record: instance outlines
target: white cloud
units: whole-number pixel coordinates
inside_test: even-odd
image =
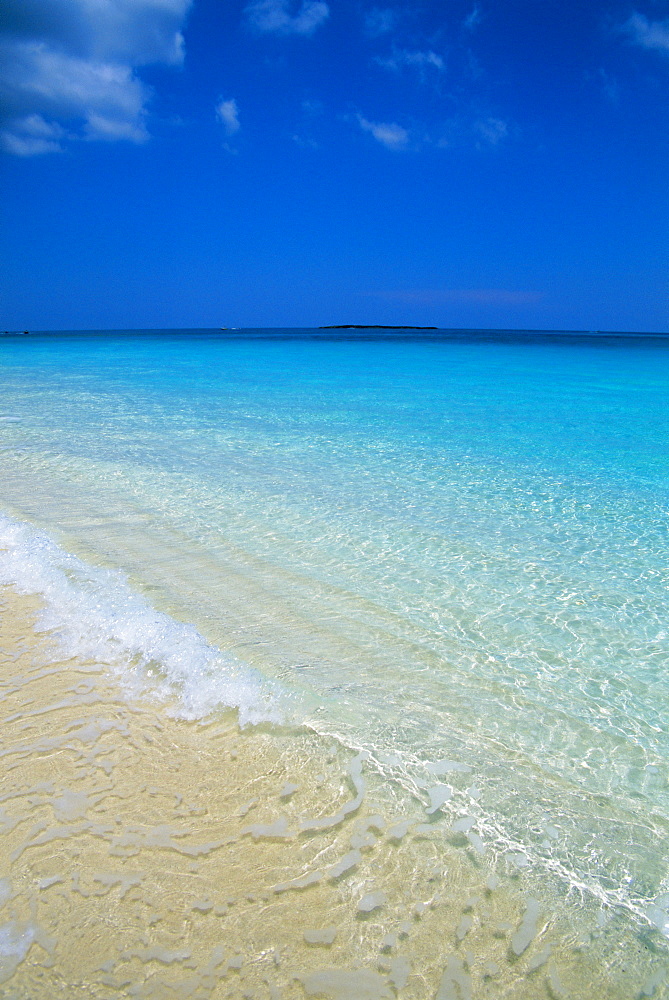
[[[40,115],[35,114],[28,116],[22,120],[21,125],[22,131],[26,134],[36,137],[53,139],[59,138],[64,134],[64,130],[57,124],[48,122]]]
[[[391,56],[387,57],[377,57],[376,62],[385,67],[394,70],[398,70],[403,67],[411,67],[416,68],[422,71],[431,68],[441,71],[445,69],[445,64],[443,58],[431,50],[426,52],[413,50],[395,50]]]
[[[60,139],[65,135],[64,131],[58,124],[48,122],[40,115],[34,114],[15,121],[11,130],[6,130],[0,134],[0,141],[5,151],[21,156],[29,156],[49,152],[55,152],[60,150]]]
[[[192,0],[3,0],[3,14],[0,21],[3,31],[15,38],[47,41],[55,48],[102,61],[110,60],[128,62],[133,65],[145,65],[151,63],[179,63],[183,57],[183,37],[180,31]]]
[[[302,0],[301,6],[297,9],[295,13],[291,13],[295,6],[290,0],[255,0],[246,7],[246,14],[252,26],[260,31],[287,35],[291,34],[310,35],[329,17],[329,6],[322,0]]]
[[[490,117],[476,122],[474,127],[481,137],[493,146],[497,144],[508,136],[508,126],[506,122],[496,118]]]
[[[630,35],[635,43],[645,48],[658,51],[669,55],[669,19],[664,21],[650,21],[643,15],[635,12],[624,25],[623,30]]]
[[[409,135],[408,131],[401,126],[395,123],[377,123],[371,122],[361,116],[358,116],[358,121],[363,130],[370,132],[373,137],[383,145],[390,149],[397,150],[405,148],[408,145]]]
[[[88,114],[85,129],[85,137],[89,140],[98,140],[109,141],[126,140],[138,143],[147,141],[149,136],[142,121],[135,122],[109,117],[92,112]]]
[[[482,17],[481,10],[478,4],[475,4],[473,9],[463,22],[463,27],[468,30],[474,30],[481,21]]]
[[[0,26],[0,100],[5,109],[0,135],[6,150],[23,155],[57,151],[65,139],[128,140],[140,143],[148,138],[145,121],[151,90],[136,74],[137,68],[151,63],[178,64],[183,60],[183,37],[181,31],[191,0],[4,0],[5,8]],[[27,136],[24,123],[36,117],[59,124],[60,132],[51,136]]]
[[[65,116],[85,115],[90,111],[114,111],[128,118],[139,116],[148,96],[148,88],[133,75],[132,68],[125,64],[100,62],[55,51],[42,42],[28,42],[11,45],[5,65],[9,69],[13,90],[24,100]]]
[[[238,107],[235,99],[221,100],[216,108],[216,117],[223,126],[229,137],[239,131],[240,125],[238,114]]]

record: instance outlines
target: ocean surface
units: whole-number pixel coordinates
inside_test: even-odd
[[[112,664],[131,697],[155,697],[173,714],[204,721],[233,706],[242,725],[313,731],[365,757],[395,802],[423,803],[424,817],[450,820],[476,857],[524,870],[624,920],[661,967],[634,995],[661,995],[669,932],[669,337],[474,332],[184,331],[43,333],[0,338],[0,580],[46,598],[45,626],[56,630],[66,651]]]

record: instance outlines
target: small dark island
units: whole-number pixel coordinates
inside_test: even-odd
[[[405,325],[399,326],[377,325],[366,325],[347,324],[343,325],[339,325],[319,326],[318,329],[349,329],[372,330],[378,329],[383,330],[437,330],[440,328],[433,326],[409,326]]]

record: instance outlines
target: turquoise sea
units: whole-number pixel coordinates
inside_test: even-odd
[[[395,801],[422,804],[423,816],[451,822],[475,857],[530,873],[607,917],[615,915],[649,957],[630,996],[665,996],[669,958],[669,337],[469,331],[422,333],[295,330],[54,332],[0,337],[0,580],[46,598],[48,627],[56,629],[67,650],[115,663],[131,696],[156,697],[177,714],[202,721],[234,706],[243,726],[306,727],[366,758]]]

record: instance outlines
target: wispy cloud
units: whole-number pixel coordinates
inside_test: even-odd
[[[144,142],[148,137],[145,120],[152,91],[136,74],[137,67],[157,63],[175,65],[183,61],[183,36],[181,32],[191,0],[47,0],[39,4],[27,0],[14,0],[4,17],[0,37],[0,100],[4,108],[0,134],[5,150],[22,156],[58,151],[66,139]],[[39,121],[41,134],[34,133]]]
[[[255,0],[245,8],[248,21],[256,30],[285,35],[311,35],[329,16],[329,6],[322,0],[304,0],[299,7],[287,0]]]
[[[371,8],[365,15],[365,31],[371,37],[377,37],[390,32],[394,29],[397,23],[397,14],[394,10],[386,8]]]
[[[370,133],[374,138],[388,149],[399,150],[406,148],[409,140],[409,134],[407,130],[401,126],[395,123],[376,123],[368,120],[361,116],[358,116],[358,120],[362,129]]]
[[[111,142],[121,140],[125,140],[140,143],[147,141],[149,137],[143,121],[124,120],[117,117],[110,117],[92,112],[88,115],[84,132],[85,138],[92,141],[99,140]]]
[[[293,134],[292,139],[300,148],[314,150],[319,148],[319,144],[314,140],[310,138],[301,136],[298,134]]]
[[[500,119],[491,117],[475,122],[474,127],[479,136],[491,145],[496,146],[509,135],[509,131],[507,123]]]
[[[403,50],[394,50],[390,56],[382,57],[376,57],[375,61],[380,65],[391,70],[397,71],[404,67],[416,68],[421,71],[431,68],[440,71],[444,70],[445,66],[443,58],[433,51]]]
[[[30,156],[44,153],[61,151],[60,139],[66,134],[58,124],[48,122],[40,115],[34,114],[25,117],[16,122],[13,130],[6,130],[0,134],[0,140],[5,151],[20,156]]]
[[[235,99],[231,99],[225,100],[221,99],[216,108],[216,117],[223,127],[227,135],[231,136],[238,132],[240,128],[238,105]]]
[[[476,3],[469,15],[463,20],[463,27],[467,30],[471,31],[475,29],[482,20],[482,15],[480,6]]]
[[[304,99],[301,104],[302,113],[310,118],[314,118],[323,114],[324,108],[323,104],[321,101],[314,99]]]
[[[630,36],[633,42],[644,48],[654,50],[669,55],[669,19],[662,21],[649,21],[647,17],[635,11],[623,27],[623,31]]]
[[[586,73],[585,78],[589,81],[593,81],[605,98],[613,104],[618,103],[620,96],[620,87],[617,79],[611,75],[602,67],[594,71]]]

